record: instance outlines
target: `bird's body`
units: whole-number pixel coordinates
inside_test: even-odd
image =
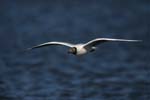
[[[82,55],[87,53],[88,51],[88,50],[84,48],[84,44],[77,44],[73,47],[77,48],[77,51],[76,55]]]
[[[38,45],[31,48],[28,48],[28,50],[34,49],[35,48],[39,48],[44,46],[53,45],[61,45],[69,47],[69,49],[68,53],[70,53],[76,55],[83,55],[87,53],[92,52],[96,50],[96,46],[104,42],[115,41],[131,42],[138,42],[141,40],[134,40],[120,39],[105,38],[99,38],[95,39],[83,44],[72,44],[64,42],[49,42]]]

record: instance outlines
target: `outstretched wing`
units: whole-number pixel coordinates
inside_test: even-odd
[[[106,38],[99,38],[92,40],[85,44],[84,47],[90,47],[95,46],[102,43],[112,41],[118,41],[131,42],[140,42],[142,40],[132,40],[124,39],[120,39]]]
[[[26,49],[28,50],[32,50],[33,49],[42,47],[52,45],[60,45],[69,47],[73,47],[74,45],[69,43],[63,42],[48,42],[46,43],[40,44],[36,46],[34,46],[30,48]]]

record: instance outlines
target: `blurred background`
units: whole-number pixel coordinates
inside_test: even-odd
[[[0,100],[150,100],[150,35],[149,31],[150,21],[150,0],[1,0],[0,3]],[[74,43],[85,42],[98,37],[134,39],[144,40],[140,43],[122,43],[115,42],[102,44],[97,51],[81,57],[77,57],[72,55],[67,55],[67,47],[55,47],[55,46],[38,49],[28,52],[21,52],[25,49],[44,42],[53,41],[62,41]]]

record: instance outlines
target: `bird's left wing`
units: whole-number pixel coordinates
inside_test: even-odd
[[[42,47],[52,45],[61,45],[69,47],[73,47],[74,45],[69,43],[63,42],[48,42],[46,43],[40,44],[36,46],[34,46],[30,48],[26,49],[28,50],[32,50],[33,49]]]
[[[124,39],[120,39],[106,38],[98,38],[93,40],[92,40],[88,42],[83,46],[86,47],[90,47],[95,46],[102,43],[112,41],[118,41],[131,42],[140,42],[142,40],[132,40]]]

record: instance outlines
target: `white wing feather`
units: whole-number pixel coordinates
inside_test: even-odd
[[[84,45],[84,47],[95,46],[102,43],[112,41],[118,41],[131,42],[140,42],[142,40],[132,40],[124,39],[120,39],[106,38],[99,38],[92,40],[88,42]]]
[[[29,50],[42,47],[52,45],[60,45],[69,47],[73,47],[74,45],[69,43],[63,42],[48,42],[46,43],[40,44],[36,46],[34,46],[30,48],[26,49]]]

